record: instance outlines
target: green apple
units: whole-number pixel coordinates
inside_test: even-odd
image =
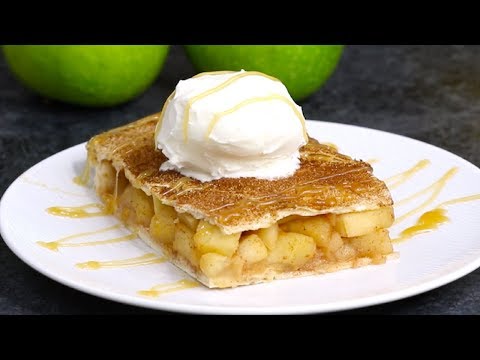
[[[117,105],[132,99],[144,92],[154,81],[163,67],[169,49],[169,45],[142,46],[116,45],[4,45],[3,50],[8,65],[15,76],[27,87],[46,97],[73,104],[96,107]]]
[[[297,101],[303,100],[321,87],[334,71],[343,51],[343,45],[185,45],[187,55],[197,71],[202,72],[206,71],[229,70],[237,71],[242,69],[252,71],[259,71],[275,77],[284,83],[293,98]]]

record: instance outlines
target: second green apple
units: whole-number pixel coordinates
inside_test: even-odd
[[[260,71],[277,78],[285,84],[293,98],[297,101],[303,100],[316,91],[322,86],[335,70],[343,51],[343,45],[186,45],[185,47],[188,57],[198,72],[222,70],[232,70],[237,71],[242,69],[250,71]]]

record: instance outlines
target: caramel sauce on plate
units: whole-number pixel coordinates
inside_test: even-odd
[[[73,218],[84,218],[102,216],[106,216],[112,214],[110,206],[97,203],[93,203],[74,207],[55,206],[47,208],[46,210],[50,215],[66,217]],[[90,209],[97,209],[97,211],[86,211]]]
[[[446,215],[446,210],[444,209],[436,208],[436,209],[426,212],[417,220],[416,224],[412,226],[407,228],[401,232],[398,238],[392,240],[392,242],[400,242],[422,233],[431,231],[437,229],[441,225],[449,221],[449,219]]]
[[[166,261],[166,258],[160,257],[153,253],[148,253],[141,256],[125,259],[109,261],[89,261],[75,264],[78,268],[92,270],[96,270],[108,268],[118,268],[140,266],[162,263]]]
[[[472,195],[454,199],[446,201],[439,205],[439,207],[444,207],[450,205],[467,202],[471,201],[480,200],[480,194],[474,194],[476,195]]]
[[[148,290],[142,290],[138,291],[138,294],[143,296],[150,297],[158,297],[161,295],[200,286],[198,282],[191,280],[187,279],[183,279],[175,282],[165,284],[161,284],[154,286]]]
[[[36,180],[31,179],[24,175],[21,178],[22,181],[28,184],[38,186],[53,192],[60,193],[67,195],[78,197],[85,197],[89,196],[87,194],[83,194],[72,192],[66,191],[56,187],[53,187],[49,185]]]
[[[423,213],[418,219],[414,225],[407,228],[402,231],[398,238],[391,240],[394,242],[401,242],[411,238],[419,234],[435,230],[443,224],[447,223],[449,219],[446,214],[445,206],[476,200],[480,200],[480,194],[448,200],[442,203],[432,210]],[[400,201],[396,201],[396,206],[407,203],[425,194],[431,194],[428,198],[418,206],[412,209],[395,220],[394,225],[421,211],[430,205],[439,195],[447,183],[457,172],[459,168],[453,167],[446,172],[445,174],[432,184]],[[399,184],[404,182],[410,178],[416,172],[417,172],[429,164],[426,160],[422,160],[410,169],[391,178],[394,184]]]
[[[104,202],[103,204],[99,203],[92,203],[79,206],[58,206],[50,207],[46,209],[47,213],[56,216],[68,217],[73,218],[85,218],[112,215],[115,211],[117,207],[118,190],[118,186],[119,176],[120,171],[116,171],[116,177],[114,191],[113,195],[109,194],[103,194],[102,198]],[[97,211],[88,211],[93,209],[97,209]],[[148,177],[148,174],[143,175]]]
[[[400,201],[396,202],[396,205],[404,204],[425,194],[431,194],[427,199],[418,206],[399,217],[395,220],[394,224],[397,224],[403,221],[409,217],[421,211],[431,204],[439,195],[449,180],[457,173],[458,169],[457,167],[454,167],[449,170],[438,180],[427,187]]]
[[[411,168],[405,171],[395,175],[385,180],[384,180],[390,190],[395,188],[401,185],[407,181],[413,176],[420,171],[426,167],[430,165],[430,161],[425,159],[424,159],[422,160],[421,160]]]
[[[419,234],[435,230],[441,225],[448,222],[450,220],[446,215],[446,211],[443,207],[460,203],[478,200],[480,200],[480,194],[453,199],[446,201],[442,203],[436,208],[430,211],[423,213],[417,221],[416,224],[406,229],[401,232],[398,238],[391,240],[394,242],[401,242]]]

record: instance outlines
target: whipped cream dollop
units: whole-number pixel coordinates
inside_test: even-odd
[[[258,72],[243,71],[237,72],[223,72],[203,73],[178,83],[174,92],[165,103],[155,134],[155,144],[169,160],[161,164],[161,170],[176,170],[182,174],[203,181],[226,178],[252,177],[271,180],[292,175],[299,166],[299,150],[308,140],[305,128],[305,120],[300,106],[295,103],[289,94],[287,89],[279,80]]]

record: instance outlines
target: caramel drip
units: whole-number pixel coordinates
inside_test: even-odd
[[[314,184],[317,182],[331,178],[362,170],[363,169],[357,168],[342,173],[338,173],[323,177],[314,179],[288,188],[282,191],[261,197],[251,198],[246,197],[236,203],[225,204],[210,211],[217,212],[218,210],[222,210],[221,214],[217,215],[216,218],[222,222],[227,222],[232,218],[243,216],[243,212],[252,207],[260,206],[261,207],[270,205],[280,201],[297,200],[299,197],[310,196],[314,197],[319,192],[324,191],[323,187],[316,188]],[[333,206],[337,203],[337,199],[331,198],[329,199],[325,199],[325,204],[330,207]]]
[[[182,177],[177,181],[175,185],[164,193],[161,195],[166,196],[171,193],[174,192],[180,188],[183,188],[184,185],[191,181],[191,179],[187,177]]]
[[[331,147],[336,151],[338,152],[339,151],[339,147],[335,144],[330,142],[323,142],[320,144],[325,145]]]
[[[137,177],[138,180],[142,180],[147,177],[149,177],[153,175],[157,172],[157,169],[149,169],[140,173]]]
[[[92,246],[108,244],[132,240],[138,237],[136,234],[130,234],[115,238],[103,240],[86,242],[76,243],[70,243],[70,241],[75,239],[89,236],[108,232],[113,230],[122,228],[121,224],[116,225],[94,231],[86,232],[70,235],[66,237],[53,241],[47,242],[41,241],[37,242],[37,244],[48,249],[53,251],[57,251],[61,247],[77,247]]]
[[[148,253],[141,256],[126,259],[107,261],[89,261],[75,264],[78,268],[92,270],[96,270],[108,268],[118,268],[140,266],[162,263],[166,261],[166,258],[160,257],[153,253]]]
[[[295,114],[299,120],[302,126],[304,139],[308,143],[308,137],[306,129],[305,120],[302,114],[298,110],[293,102],[288,98],[282,95],[273,94],[275,95],[264,96],[262,97],[254,97],[245,100],[236,105],[229,109],[219,113],[215,114],[209,125],[206,133],[204,138],[208,139],[217,123],[225,116],[229,115],[237,111],[246,106],[250,105],[254,103],[270,101],[275,100],[281,101],[289,105],[292,110]]]
[[[330,162],[343,163],[346,161],[338,152],[326,151],[321,148],[315,147],[314,146],[314,150],[310,149],[312,148],[308,142],[303,148],[303,150],[300,154],[300,158],[303,160],[316,161],[326,161]]]
[[[185,279],[167,284],[162,284],[154,286],[148,290],[142,290],[138,291],[138,294],[143,296],[150,297],[158,297],[161,295],[178,291],[182,290],[197,287],[201,285],[197,282],[192,280]]]
[[[443,207],[460,203],[468,202],[473,201],[480,200],[480,194],[475,194],[477,195],[472,195],[464,197],[454,199],[446,201],[440,204],[438,207]]]
[[[211,185],[204,185],[206,186],[190,187],[185,187],[180,191],[176,193],[176,196],[177,198],[182,195],[189,192],[196,191],[202,191],[206,189],[206,188]]]
[[[129,146],[130,146],[133,148],[131,149],[125,153],[125,155],[129,153],[135,147],[136,141],[134,140],[132,141],[130,141],[116,147],[112,152],[112,156],[113,156],[119,151]]]
[[[208,187],[212,185],[210,184],[206,184],[199,186],[196,185],[196,184],[192,186],[192,179],[188,177],[182,177],[177,181],[175,185],[164,193],[163,192],[162,196],[167,196],[171,194],[175,197],[177,197],[185,193],[198,190],[204,190]]]
[[[435,230],[441,225],[447,222],[449,219],[446,215],[446,210],[444,209],[436,208],[436,209],[426,212],[417,220],[416,224],[403,230],[398,238],[392,240],[392,242],[400,242],[408,239],[419,234]]]
[[[208,96],[218,92],[224,89],[233,83],[242,78],[250,76],[261,76],[269,79],[273,81],[280,81],[275,78],[265,74],[255,71],[249,71],[247,72],[243,72],[231,77],[218,85],[195,96],[188,100],[187,105],[185,106],[183,118],[183,128],[184,142],[186,143],[188,140],[188,131],[189,119],[190,111],[194,103]]]
[[[117,208],[118,192],[118,186],[119,176],[120,170],[117,170],[116,173],[115,183],[113,196],[113,200],[110,207],[112,208],[110,209],[112,214],[116,212]]]
[[[106,200],[107,205],[100,204],[96,203],[87,204],[82,206],[70,207],[56,206],[47,208],[45,211],[51,215],[58,216],[73,218],[84,218],[101,216],[105,216],[109,215],[113,213],[111,204],[107,198],[103,200]],[[87,209],[98,209],[98,211],[91,212]]]
[[[480,200],[480,194],[476,194],[478,195],[473,195],[454,199],[446,201],[442,203],[436,208],[430,211],[426,212],[417,220],[416,224],[406,229],[401,232],[399,237],[391,241],[397,242],[401,242],[405,240],[409,239],[419,234],[431,231],[437,229],[441,225],[449,221],[449,219],[446,215],[446,210],[442,208],[447,206],[471,201]]]
[[[73,178],[73,182],[78,185],[83,186],[87,186],[89,181],[90,177],[91,168],[89,159],[87,157],[86,163],[82,172],[82,174]]]
[[[385,180],[385,182],[390,190],[396,188],[401,185],[407,181],[417,173],[426,167],[430,165],[430,161],[425,159],[419,161],[419,162],[409,169],[405,171],[395,175]]]
[[[324,161],[338,163],[343,163],[346,161],[340,157],[337,153],[330,153],[319,150],[314,153],[308,152],[301,154],[301,158],[304,159],[312,161]]]
[[[24,176],[21,177],[21,180],[28,184],[33,185],[44,188],[50,191],[60,193],[67,195],[78,197],[85,197],[89,196],[87,194],[83,194],[65,191],[59,188],[50,186],[41,182],[31,179],[24,175]]]
[[[409,217],[421,211],[431,204],[439,195],[449,180],[455,175],[458,170],[458,167],[453,167],[445,173],[442,177],[432,184],[427,187],[404,199],[397,202],[396,201],[396,205],[402,204],[410,201],[422,195],[430,193],[432,194],[423,202],[420,205],[409,211],[395,220],[394,224],[398,224]]]

